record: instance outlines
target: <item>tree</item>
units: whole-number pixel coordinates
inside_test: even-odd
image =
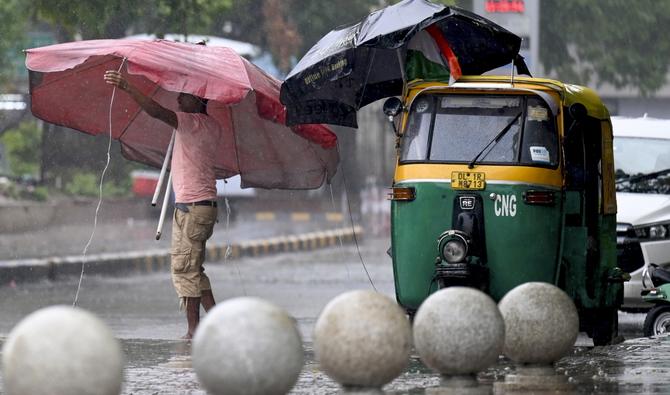
[[[21,123],[15,128],[8,130],[0,136],[0,141],[5,147],[10,169],[13,174],[17,176],[21,176],[28,175],[37,178],[39,174],[39,160],[41,137],[41,131],[34,120],[28,120]]]
[[[628,87],[637,88],[642,95],[650,95],[665,84],[670,62],[670,42],[667,38],[666,28],[670,23],[670,1],[642,0],[631,1],[623,0],[542,0],[541,5],[540,57],[546,71],[556,75],[559,79],[587,85],[595,82],[597,84],[610,83],[619,88]]]
[[[275,57],[278,69],[285,73],[291,70],[292,64],[291,60],[300,49],[303,40],[294,23],[287,17],[285,12],[282,12],[282,5],[281,0],[263,0],[262,14],[264,22],[263,27],[266,34],[268,47]]]
[[[55,32],[59,42],[71,41],[78,37],[85,39],[108,38],[117,38],[123,36],[127,27],[137,16],[137,1],[131,0],[108,0],[64,1],[42,0],[36,0],[31,3],[31,10],[36,20],[48,23]]]
[[[345,0],[331,1],[309,0],[237,0],[228,11],[218,16],[217,26],[219,31],[227,31],[232,38],[253,43],[270,51],[276,64],[283,73],[287,73],[299,58],[327,32],[343,24],[356,22],[369,13],[374,5],[379,7],[379,0]]]
[[[0,2],[0,91],[10,91],[14,90],[12,84],[17,70],[16,60],[21,57],[20,51],[23,47],[23,39],[27,18],[27,10],[25,7],[25,2],[21,0],[4,0]]]
[[[143,28],[144,33],[153,33],[160,37],[168,33],[177,33],[186,35],[193,34],[215,34],[217,16],[228,11],[233,6],[233,0],[153,0],[147,1],[135,0],[138,13],[141,17],[136,18],[136,27]]]
[[[59,1],[49,0],[34,0],[30,6],[37,19],[50,23],[58,34],[59,41],[69,41],[78,36],[84,39],[117,38],[125,36],[130,29],[138,29],[145,33],[154,33],[160,37],[167,33],[179,33],[187,35],[195,33],[206,34],[211,31],[216,15],[229,9],[233,0],[63,0]]]
[[[300,33],[303,39],[303,43],[299,52],[295,54],[298,58],[305,54],[317,41],[330,31],[339,27],[351,24],[356,23],[375,9],[381,8],[379,0],[359,0],[321,1],[298,1],[291,2],[288,8],[294,19]]]

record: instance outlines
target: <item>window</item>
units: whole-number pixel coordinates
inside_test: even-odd
[[[402,143],[401,162],[469,163],[478,156],[477,163],[496,164],[517,164],[554,167],[558,166],[558,144],[554,118],[550,110],[540,98],[532,96],[508,95],[423,95],[415,100],[411,109],[408,124]]]

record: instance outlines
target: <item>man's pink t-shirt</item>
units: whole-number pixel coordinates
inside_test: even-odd
[[[220,126],[212,117],[199,113],[190,113],[176,112],[178,123],[171,163],[172,179],[176,203],[189,203],[204,200],[216,200],[216,182],[214,166],[215,165],[221,131]]]

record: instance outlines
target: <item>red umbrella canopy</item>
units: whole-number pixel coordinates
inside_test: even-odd
[[[280,81],[270,76],[228,48],[206,46],[160,40],[147,41],[125,40],[92,40],[60,44],[27,50],[26,66],[30,71],[31,110],[35,116],[48,122],[68,127],[93,135],[110,135],[120,142],[123,155],[129,159],[157,167],[161,166],[171,135],[171,127],[143,112],[130,96],[120,91],[113,93],[113,88],[103,81],[105,70],[120,70],[134,86],[166,108],[176,111],[178,93],[186,92],[209,100],[207,112],[221,124],[223,131],[216,160],[217,179],[240,174],[243,187],[298,189],[317,188],[334,175],[339,161],[334,133],[322,125],[285,126],[286,110],[279,100]]]

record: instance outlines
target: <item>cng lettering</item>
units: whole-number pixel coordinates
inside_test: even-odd
[[[517,199],[515,195],[507,195],[497,194],[495,198],[494,205],[494,211],[496,216],[511,217],[515,217],[517,210]]]

